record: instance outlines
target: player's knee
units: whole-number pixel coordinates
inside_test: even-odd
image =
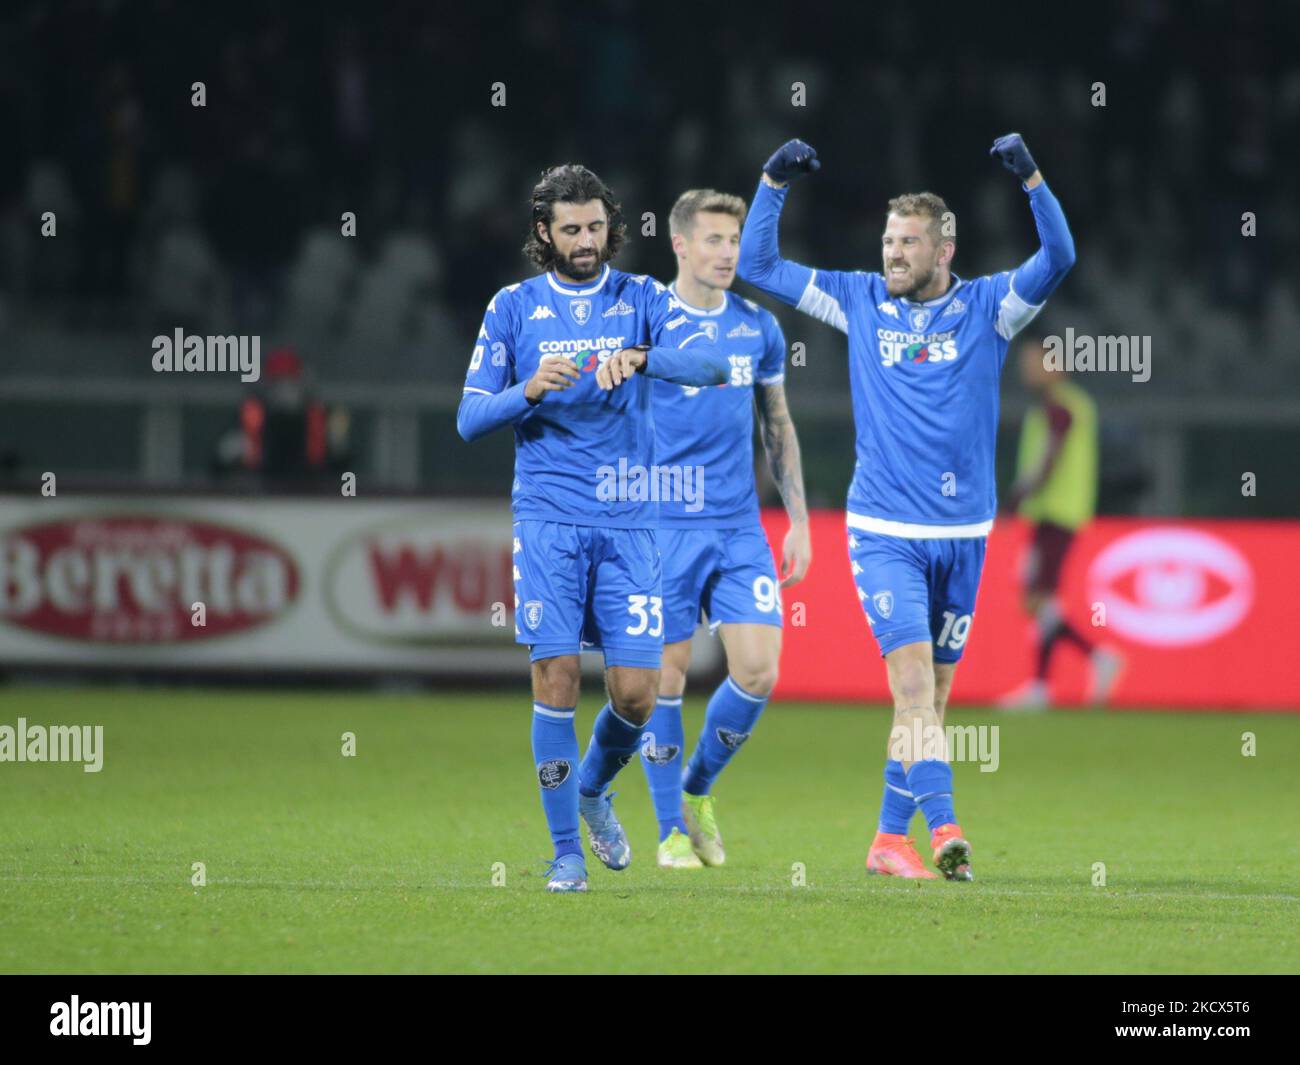
[[[774,689],[778,675],[777,665],[773,662],[760,662],[758,663],[745,663],[730,671],[733,681],[748,693],[757,696],[769,696]]]
[[[625,720],[635,725],[643,725],[648,722],[653,712],[657,693],[650,691],[637,690],[611,694],[611,702],[616,712]]]
[[[563,707],[575,706],[578,700],[580,683],[580,667],[576,656],[563,656],[534,662],[534,688],[536,698],[549,705]]]
[[[934,689],[932,673],[926,664],[918,660],[905,663],[897,670],[894,691],[896,705],[900,707],[908,707],[931,706],[934,698]]]

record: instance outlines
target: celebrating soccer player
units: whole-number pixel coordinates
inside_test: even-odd
[[[776,681],[781,641],[782,610],[780,588],[802,579],[810,563],[811,547],[798,443],[784,393],[784,337],[771,313],[727,290],[734,281],[745,205],[740,197],[700,188],[681,194],[670,215],[671,241],[678,260],[677,280],[669,287],[679,312],[664,324],[657,342],[685,346],[701,339],[724,342],[730,366],[726,382],[704,389],[656,381],[652,385],[658,467],[702,470],[705,489],[696,497],[661,500],[659,541],[662,558],[665,644],[657,705],[645,735],[642,758],[660,826],[659,866],[679,868],[722,865],[726,857],[714,812],[713,782],[753,731]],[[683,777],[684,741],[682,706],[693,630],[703,614],[722,638],[729,674],[709,698],[704,725]],[[791,521],[783,546],[781,585],[759,517],[752,444],[755,399],[769,465]]]
[[[917,807],[927,820],[934,863],[948,879],[970,880],[970,850],[954,811],[953,776],[940,731],[955,669],[969,638],[987,537],[996,511],[994,468],[1000,374],[1010,339],[1032,319],[1075,261],[1073,244],[1063,213],[1018,133],[996,140],[990,152],[1023,182],[1042,246],[1016,270],[965,281],[950,272],[956,249],[955,217],[941,198],[931,193],[901,195],[889,202],[882,242],[882,273],[825,271],[783,260],[778,252],[778,221],[790,180],[821,167],[815,151],[800,140],[789,141],[768,159],[742,236],[739,275],[752,284],[847,334],[857,459],[846,514],[852,573],[867,620],[885,660],[895,711],[887,755],[881,818],[865,864],[869,872],[931,879],[906,832]]]
[[[695,386],[719,384],[731,370],[724,355],[710,345],[650,349],[646,342],[669,317],[671,297],[660,283],[611,268],[624,236],[624,223],[611,191],[587,168],[567,164],[547,171],[532,192],[532,219],[525,252],[542,273],[500,290],[489,302],[472,356],[458,415],[458,430],[468,442],[507,424],[514,431],[516,459],[512,493],[516,639],[530,647],[533,689],[532,744],[542,803],[555,848],[546,889],[557,892],[586,891],[587,875],[579,838],[579,815],[587,822],[593,853],[612,870],[626,868],[631,851],[604,789],[637,751],[657,696],[663,632],[656,494],[647,490],[654,456],[649,376]],[[579,691],[579,651],[585,647],[604,649],[609,700],[597,716],[588,750],[579,765],[574,718]]]
[[[1000,706],[1033,709],[1049,706],[1048,671],[1053,649],[1064,640],[1088,656],[1091,671],[1089,702],[1104,704],[1117,678],[1123,660],[1118,654],[1093,642],[1066,619],[1060,607],[1058,588],[1064,563],[1078,529],[1092,519],[1096,502],[1098,454],[1096,405],[1085,391],[1067,379],[1066,371],[1048,369],[1043,342],[1037,337],[1022,340],[1019,356],[1021,382],[1034,400],[1023,420],[1016,475],[1006,506],[1034,524],[1025,576],[1024,607],[1036,622],[1035,676],[1001,701]]]

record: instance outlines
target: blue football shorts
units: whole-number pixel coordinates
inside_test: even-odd
[[[661,528],[658,535],[662,562],[666,644],[690,639],[698,622],[706,617],[712,633],[721,623],[757,623],[782,627],[782,603],[772,553],[761,525],[725,529]]]
[[[848,542],[853,580],[870,628],[884,656],[902,645],[931,640],[934,661],[954,663],[960,660],[969,637],[986,547],[985,537],[930,539],[908,539],[849,529]]]
[[[603,650],[606,666],[660,667],[664,633],[660,559],[655,529],[618,529],[525,519],[513,524],[516,642],[528,645],[532,661],[589,650]]]

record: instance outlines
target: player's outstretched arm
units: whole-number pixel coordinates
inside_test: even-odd
[[[719,345],[697,344],[686,348],[642,346],[622,349],[611,356],[597,369],[596,380],[601,390],[613,390],[639,371],[645,375],[674,383],[699,387],[723,383],[728,378],[730,367],[728,356]]]
[[[737,272],[740,277],[761,290],[791,305],[798,305],[814,273],[811,268],[784,259],[780,256],[778,234],[779,218],[790,180],[821,168],[815,149],[796,138],[781,146],[766,163],[742,232]]]
[[[1074,242],[1059,202],[1049,189],[1020,134],[1012,133],[996,139],[990,153],[1021,180],[1029,198],[1040,240],[1040,249],[1013,272],[1012,285],[1017,295],[1028,304],[1040,305],[1057,286],[1076,261]]]

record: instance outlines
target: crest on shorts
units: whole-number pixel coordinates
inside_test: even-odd
[[[538,628],[543,614],[543,605],[542,601],[532,600],[524,603],[524,619],[529,628],[535,630]]]
[[[887,619],[891,617],[894,604],[894,597],[892,591],[887,590],[881,592],[875,593],[872,597],[873,604],[877,612],[882,618]]]
[[[583,297],[571,299],[569,306],[571,314],[578,325],[584,325],[589,319],[591,315],[591,302],[590,298]]]
[[[931,311],[926,308],[913,308],[909,310],[909,324],[913,330],[919,332],[925,329],[930,322],[931,318]]]
[[[571,772],[571,763],[564,759],[554,759],[540,763],[537,767],[538,780],[541,787],[547,790],[556,790],[567,780]]]
[[[739,749],[748,738],[750,734],[719,727],[716,731],[717,738],[727,749],[734,752]]]

